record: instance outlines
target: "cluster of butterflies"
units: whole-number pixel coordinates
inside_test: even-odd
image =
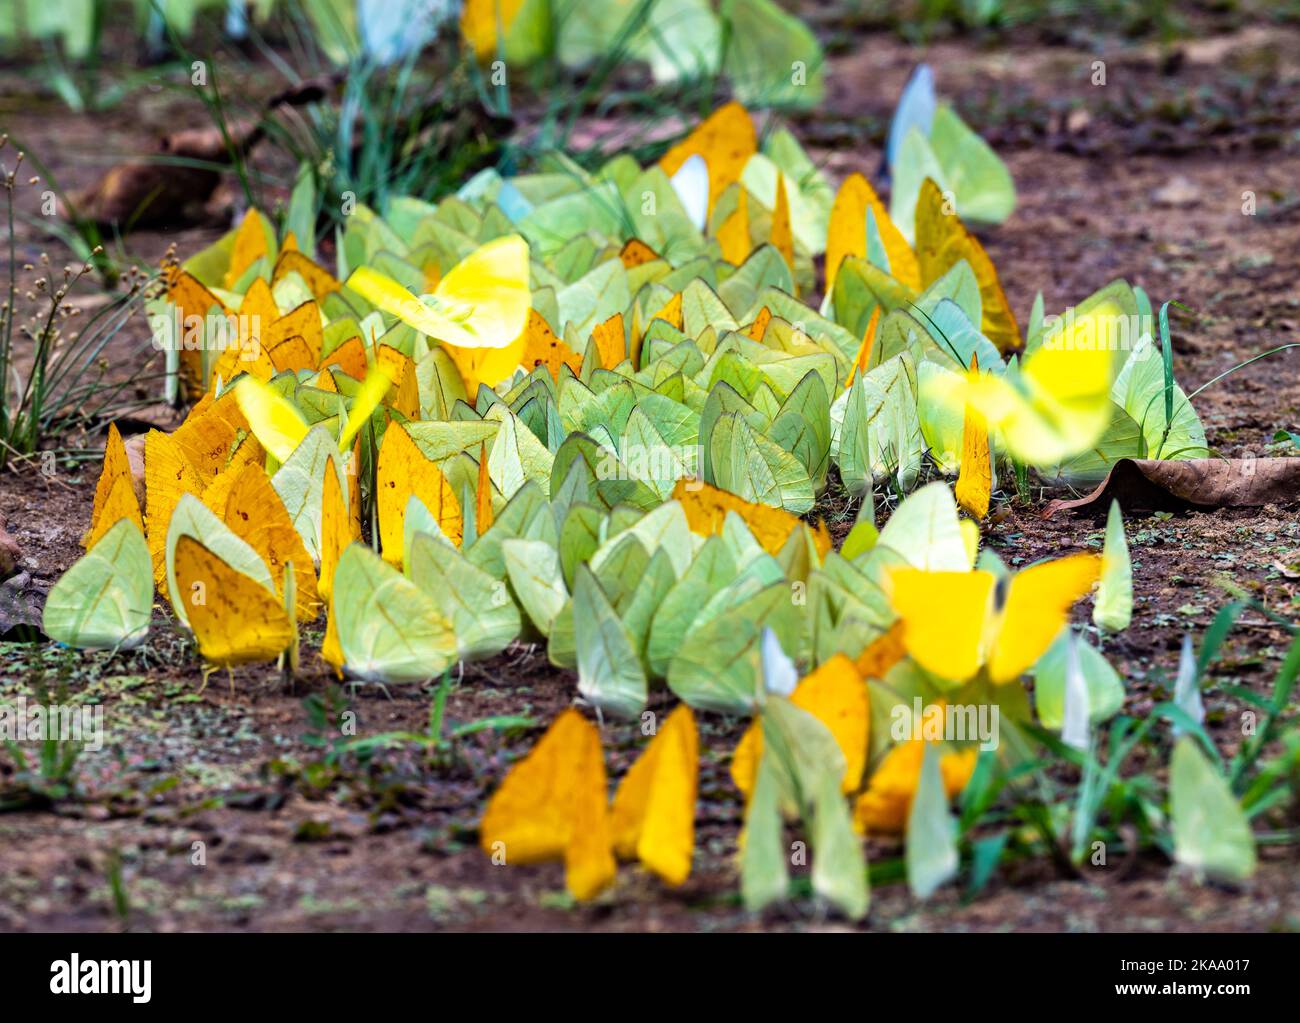
[[[512,768],[486,807],[480,832],[481,848],[498,863],[564,862],[568,888],[577,899],[593,898],[615,879],[617,860],[637,860],[669,885],[681,885],[691,873],[698,771],[698,741],[693,710],[724,710],[753,716],[732,755],[731,778],[747,802],[739,856],[745,905],[756,910],[788,895],[790,880],[785,825],[802,820],[811,846],[811,883],[815,892],[853,919],[866,914],[869,898],[861,833],[904,834],[912,887],[923,895],[951,876],[957,865],[947,803],[964,789],[977,764],[976,741],[948,742],[921,731],[900,740],[890,724],[916,701],[942,716],[946,702],[995,704],[1003,717],[1001,756],[1017,762],[1032,748],[1018,728],[1032,717],[1023,688],[1009,684],[1034,669],[1039,720],[1068,732],[1081,714],[1083,731],[1119,710],[1123,685],[1101,656],[1065,627],[1070,607],[1101,579],[1094,617],[1105,628],[1122,628],[1131,609],[1131,576],[1118,511],[1113,514],[1104,555],[1076,554],[1011,574],[989,549],[975,555],[979,537],[970,519],[961,520],[946,485],[933,484],[907,499],[853,566],[866,579],[877,573],[889,626],[853,653],[810,654],[808,632],[749,609],[702,634],[717,657],[688,687],[670,673],[668,685],[682,700],[620,783],[610,808],[598,730],[572,708],[558,717],[528,755]],[[599,644],[602,663],[592,672],[579,661],[579,684],[590,701],[611,712],[634,713],[645,699],[622,707],[607,700],[620,664],[636,664],[638,651],[619,642]],[[660,607],[676,616],[678,593],[704,603],[706,618],[717,597],[700,596],[689,569]],[[733,504],[722,529],[704,548],[742,526]],[[814,669],[801,678],[785,643]],[[1070,686],[1083,687],[1082,699],[1065,696]],[[773,592],[790,604],[784,582]],[[643,732],[656,715],[642,711]]]
[[[722,77],[740,101],[761,105],[811,106],[824,99],[824,53],[815,35],[804,23],[773,0],[676,0],[640,6],[617,0],[543,0],[469,0],[461,7],[460,26],[463,40],[481,65],[504,60],[513,70],[547,59],[569,68],[584,69],[611,60],[611,54],[647,64],[655,82],[663,84]]]
[[[46,635],[76,648],[126,649],[145,640],[158,588],[210,668],[277,660],[290,672],[299,666],[299,624],[327,618],[321,657],[342,676],[385,683],[428,680],[462,659],[492,656],[520,637],[544,644],[552,663],[577,671],[579,695],[606,714],[637,717],[661,680],[682,702],[620,788],[608,821],[598,734],[576,714],[565,714],[502,787],[483,822],[484,849],[501,842],[509,861],[563,857],[575,895],[592,895],[612,879],[614,856],[639,859],[674,884],[689,872],[696,761],[693,710],[754,715],[732,769],[748,803],[743,875],[747,902],[760,906],[785,889],[781,820],[801,816],[812,830],[814,887],[854,916],[866,910],[859,830],[942,832],[909,824],[917,807],[937,815],[971,772],[973,751],[891,739],[891,711],[914,701],[998,702],[1005,719],[1084,731],[1120,708],[1124,685],[1102,656],[1066,627],[1070,607],[1099,583],[1094,620],[1112,632],[1126,627],[1132,603],[1128,555],[1116,509],[1102,555],[1075,555],[1013,573],[979,540],[1000,457],[1078,476],[1154,430],[1169,443],[1149,361],[1084,342],[1105,318],[1141,313],[1146,296],[1118,281],[1048,327],[1039,302],[1023,343],[988,256],[950,207],[955,200],[991,220],[1010,211],[965,163],[975,147],[912,85],[898,115],[907,128],[888,154],[898,189],[916,152],[932,162],[906,215],[855,174],[835,194],[788,131],[759,140],[747,112],[728,103],[648,169],[623,154],[592,175],[557,154],[535,173],[508,179],[486,170],[438,205],[397,198],[383,216],[360,206],[338,236],[336,274],[314,260],[308,227],[282,235],[255,210],[217,244],[167,271],[167,290],[152,309],[160,328],[181,323],[204,343],[168,346],[174,378],[195,404],[178,430],[146,434],[141,487],[119,434],[111,429],[82,557],[51,590],[43,618]],[[912,490],[924,454],[958,480],[917,487],[877,531],[870,499],[838,552],[824,527],[802,522],[834,466],[850,490],[865,495],[884,477]],[[822,308],[804,305],[825,255]],[[1035,708],[1015,680],[1033,672]]]

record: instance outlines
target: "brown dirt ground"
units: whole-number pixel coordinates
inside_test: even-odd
[[[173,628],[162,623],[142,650],[112,658],[7,647],[0,689],[13,696],[41,681],[107,707],[108,747],[80,760],[81,797],[0,816],[0,930],[494,929],[731,930],[840,928],[844,923],[803,900],[759,918],[740,907],[734,855],[742,807],[726,771],[742,722],[704,717],[695,870],[683,888],[669,892],[635,867],[622,867],[616,886],[590,905],[576,907],[564,892],[560,866],[494,869],[477,849],[475,825],[485,797],[540,731],[465,741],[449,762],[431,765],[410,752],[388,754],[369,766],[322,773],[302,697],[327,692],[329,678],[313,655],[291,694],[269,670],[240,669],[231,692],[220,675],[199,695],[196,656]],[[984,238],[1022,322],[1038,288],[1053,311],[1120,275],[1144,286],[1157,302],[1176,297],[1196,311],[1175,317],[1176,372],[1184,386],[1201,384],[1248,355],[1296,336],[1300,271],[1300,33],[1248,26],[1171,51],[1117,44],[1084,49],[1015,39],[999,47],[951,41],[929,47],[941,87],[1008,159],[1021,197],[1014,217]],[[877,885],[866,928],[885,930],[1294,930],[1300,927],[1300,853],[1292,846],[1262,850],[1259,875],[1240,891],[1198,886],[1155,857],[1070,878],[1043,861],[1006,869],[968,906],[953,891],[919,906],[898,883]],[[1292,509],[1258,510],[1130,520],[1136,592],[1134,625],[1105,649],[1129,684],[1128,711],[1140,714],[1166,695],[1183,632],[1203,630],[1225,599],[1223,579],[1294,617],[1300,526]],[[50,99],[34,103],[25,84],[0,78],[0,112],[8,129],[36,146],[65,187],[86,185],[105,162],[131,155],[192,111],[151,92],[103,116],[73,116]],[[795,125],[837,176],[851,169],[874,170],[892,101],[920,52],[885,34],[853,35],[833,60],[829,103]],[[22,550],[26,588],[38,599],[77,556],[93,490],[94,465],[76,475],[0,475],[0,510]],[[1300,362],[1295,352],[1238,373],[1197,400],[1213,446],[1226,455],[1265,454],[1276,429],[1300,427]],[[519,647],[488,663],[468,666],[447,704],[452,722],[511,712],[545,723],[574,698],[573,680],[533,648]],[[1234,633],[1206,700],[1212,732],[1230,751],[1240,705],[1217,690],[1231,680],[1261,690],[1277,671],[1284,633],[1253,615]],[[1028,560],[1100,543],[1099,523],[1075,519],[1042,521],[1036,509],[1003,503],[988,536],[1005,557]],[[430,693],[362,688],[347,695],[361,734],[424,727]],[[173,241],[186,253],[212,241],[219,227],[132,234],[126,247],[144,263],[154,263]],[[633,726],[606,723],[602,729],[611,778],[621,777],[643,741]],[[22,228],[19,262],[61,253],[57,243]],[[130,905],[125,921],[116,911],[109,878],[116,859]],[[1090,85],[1091,61],[1107,60],[1108,86]],[[896,845],[872,840],[872,861],[898,854]],[[1258,196],[1258,215],[1242,216],[1242,192]],[[1162,205],[1157,194],[1176,179],[1176,205]],[[206,866],[190,864],[195,842],[206,844]],[[13,762],[0,752],[0,793]]]

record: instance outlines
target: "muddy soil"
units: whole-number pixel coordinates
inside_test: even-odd
[[[319,622],[291,692],[270,669],[242,669],[201,686],[198,659],[175,627],[159,621],[144,649],[110,658],[8,644],[0,668],[0,691],[7,699],[43,688],[105,709],[106,748],[80,757],[72,796],[0,812],[0,928],[23,930],[537,929],[678,930],[838,929],[846,924],[803,901],[759,918],[740,907],[734,856],[743,805],[726,772],[743,722],[703,716],[695,869],[683,888],[671,892],[632,866],[592,905],[576,906],[564,891],[561,866],[496,868],[477,850],[475,826],[486,795],[575,693],[573,675],[549,667],[543,651],[521,646],[463,673],[447,702],[450,725],[496,715],[527,715],[534,724],[501,734],[481,733],[432,758],[406,747],[362,764],[329,762],[320,709],[354,711],[359,735],[424,728],[432,692],[335,687],[317,656]],[[794,125],[837,178],[851,169],[874,170],[892,102],[914,62],[930,59],[942,89],[1007,159],[1020,192],[1017,213],[983,238],[1022,323],[1039,289],[1053,311],[1120,276],[1192,308],[1173,319],[1177,377],[1189,391],[1249,356],[1296,337],[1300,312],[1300,34],[1293,29],[1244,25],[1170,49],[1114,42],[1089,46],[1035,39],[944,41],[922,51],[887,34],[838,29],[827,105]],[[1259,874],[1240,890],[1195,885],[1154,854],[1069,876],[1044,860],[1005,868],[971,904],[950,890],[919,906],[898,882],[876,884],[866,928],[880,930],[1300,930],[1300,850],[1294,845],[1262,848]],[[1235,586],[1293,619],[1300,599],[1300,524],[1292,508],[1134,518],[1128,522],[1137,602],[1132,628],[1104,648],[1128,683],[1127,711],[1140,714],[1167,696],[1183,633],[1200,634]],[[40,154],[65,188],[87,184],[107,162],[134,154],[178,120],[202,115],[173,97],[146,92],[106,115],[73,115],[52,101],[29,102],[23,81],[0,77],[4,126]],[[0,512],[21,549],[21,586],[36,602],[78,555],[98,465],[42,475],[32,467],[0,475]],[[1300,352],[1248,366],[1196,399],[1213,448],[1229,456],[1298,453],[1272,439],[1279,429],[1300,430]],[[1235,748],[1243,705],[1220,690],[1231,682],[1262,692],[1278,669],[1286,635],[1255,613],[1232,635],[1205,699],[1210,730],[1225,752]],[[1100,522],[1041,518],[1041,506],[1002,502],[988,540],[1012,564],[1101,544]],[[134,233],[124,247],[149,266],[174,243],[186,254],[218,237],[219,224]],[[634,726],[602,724],[611,782],[625,771],[644,741]],[[24,224],[18,231],[19,263],[68,258],[59,242]],[[146,358],[147,331],[142,319],[122,343],[121,359]],[[0,805],[15,795],[13,757],[0,751]],[[897,844],[873,839],[867,852],[874,863],[898,856]],[[1092,85],[1093,61],[1106,60],[1107,85]]]

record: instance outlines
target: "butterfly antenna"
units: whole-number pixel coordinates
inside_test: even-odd
[[[957,362],[965,367],[963,360],[946,334],[930,316],[917,303],[908,300],[909,307],[922,317],[939,336]]]

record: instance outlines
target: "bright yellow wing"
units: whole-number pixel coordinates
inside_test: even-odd
[[[466,347],[504,348],[514,343],[524,329],[531,302],[529,287],[529,252],[527,244],[520,235],[509,235],[487,243],[463,260],[441,279],[434,293],[436,299],[446,304],[452,316],[464,325],[461,337],[442,337],[446,342]]]
[[[916,207],[916,254],[922,286],[928,287],[960,260],[965,259],[973,271],[979,287],[982,305],[981,331],[1004,354],[1021,346],[1019,329],[990,259],[980,243],[963,225],[956,210],[951,209],[942,192],[932,179],[926,178],[922,183]]]
[[[1125,314],[1116,303],[1106,300],[1081,316],[1070,315],[1059,331],[1052,332],[1024,361],[1020,375],[1031,393],[1036,414],[1059,435],[1070,442],[1062,445],[1071,454],[1091,446],[1102,434],[1111,420],[1112,408],[1110,393],[1116,349],[1112,328],[1116,318]]]
[[[671,714],[620,783],[612,807],[613,842],[616,853],[622,860],[636,858],[670,885],[679,885],[689,877],[693,852],[694,824],[698,768],[698,735],[692,711],[686,704],[680,704]]]
[[[399,283],[368,267],[360,267],[350,275],[347,285],[366,300],[432,338],[456,347],[501,349],[513,345],[523,332],[530,306],[528,244],[519,235],[511,235],[489,242],[468,256],[439,281],[431,302],[422,301]]]
[[[1011,578],[988,663],[990,677],[995,683],[1014,680],[1031,667],[1048,648],[1066,624],[1069,610],[1076,601],[1088,592],[1097,579],[1100,571],[1100,556],[1095,554],[1075,554],[1056,560],[1037,564],[1017,573]]]
[[[569,889],[579,899],[592,897],[613,879],[616,870],[608,815],[604,761],[597,729],[572,708],[561,713],[525,758],[514,765],[488,803],[479,829],[481,849],[500,863],[526,864],[564,858]]]
[[[367,374],[362,386],[354,397],[343,429],[338,442],[339,451],[345,450],[383,400],[394,380],[392,366],[387,366],[381,361]]]
[[[830,294],[841,263],[848,256],[864,257],[866,253],[866,225],[868,209],[872,212],[888,259],[891,275],[914,291],[921,290],[920,272],[915,254],[865,177],[855,171],[844,180],[835,198],[829,221],[825,257],[826,293]]]
[[[279,462],[285,462],[309,432],[309,426],[295,406],[267,384],[250,376],[245,376],[236,383],[234,390],[239,407],[259,442]]]
[[[294,570],[296,614],[299,621],[313,621],[320,610],[313,561],[280,498],[263,468],[257,464],[249,464],[242,469],[231,485],[223,512],[223,519],[233,532],[251,546],[268,565],[277,590],[283,592],[286,566],[292,562]]]
[[[165,554],[167,533],[172,515],[182,495],[188,493],[198,497],[203,493],[204,485],[172,436],[157,430],[150,430],[145,439],[145,466],[147,539],[154,567],[155,583],[161,586],[166,580]]]
[[[904,644],[909,654],[926,669],[946,679],[962,681],[972,677],[982,666],[985,630],[996,578],[990,572],[934,572],[902,567],[889,572],[892,606],[904,624]]]
[[[232,568],[192,537],[184,535],[177,540],[174,563],[178,590],[187,602],[186,612],[201,654],[208,663],[223,667],[271,660],[287,649],[296,632],[277,595],[253,579]]]
[[[432,514],[447,537],[458,546],[462,541],[464,524],[461,509],[450,484],[436,463],[426,458],[403,428],[398,423],[390,423],[384,434],[377,461],[377,510],[382,554],[385,560],[394,565],[401,565],[404,548],[404,524],[406,509],[411,497],[417,496]]]
[[[1050,466],[1092,447],[1110,422],[1112,404],[1109,398],[1111,350],[1059,347],[1050,347],[1042,346],[1030,354],[1019,374],[947,373],[932,375],[922,393],[922,400],[944,404],[953,409],[974,408],[985,420],[989,432],[997,435],[1007,450],[1019,461],[1033,466]]]

